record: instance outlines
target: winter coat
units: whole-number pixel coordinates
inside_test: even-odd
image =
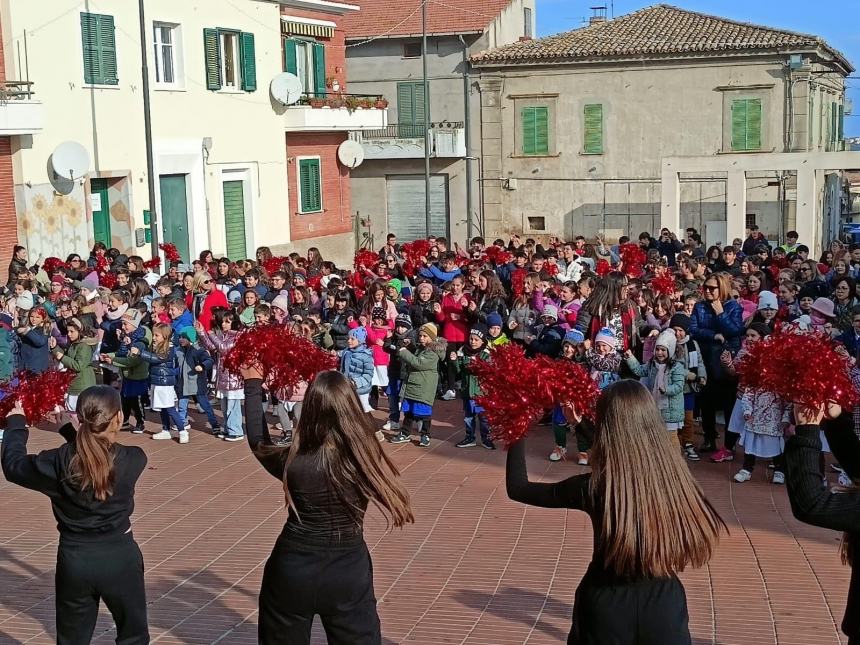
[[[467,340],[469,331],[469,325],[467,319],[469,296],[463,293],[457,301],[451,294],[445,294],[442,299],[441,304],[441,312],[435,315],[437,322],[442,324],[442,335],[446,341],[453,343],[462,343]]]
[[[601,355],[592,347],[585,351],[584,363],[589,367],[591,377],[601,390],[620,379],[621,355],[616,352],[612,352],[607,355]]]
[[[119,333],[122,328],[122,317],[129,307],[123,303],[118,309],[114,310],[106,309],[104,313],[104,317],[99,326],[103,333],[101,340],[101,348],[104,353],[109,353],[116,352],[120,346]]]
[[[667,407],[660,409],[664,422],[669,423],[682,423],[684,419],[684,400],[683,393],[686,382],[687,369],[683,364],[677,361],[672,361],[666,368],[666,387],[664,393],[667,399]],[[653,359],[643,366],[633,355],[627,358],[627,364],[633,374],[641,378],[644,385],[652,392],[658,371],[657,364]]]
[[[415,300],[409,308],[409,315],[414,329],[417,329],[428,322],[436,323],[436,315],[434,311],[434,300],[422,302]]]
[[[202,325],[206,332],[210,331],[212,323],[212,308],[219,307],[229,309],[230,307],[225,294],[219,290],[215,289],[205,293],[194,294],[193,298],[186,299],[186,303],[192,305],[188,308],[193,311],[193,315]],[[191,300],[190,304],[187,300]]]
[[[391,330],[388,326],[381,327],[377,327],[373,325],[367,325],[365,328],[367,332],[367,344],[372,353],[374,366],[388,366],[390,362],[390,355],[385,351],[384,346],[387,337]],[[378,344],[377,341],[382,341],[382,344]]]
[[[235,344],[239,332],[232,330],[224,332],[215,332],[211,331],[200,335],[202,345],[215,354],[217,369],[216,390],[220,392],[243,390],[243,382],[240,377],[226,370],[223,364],[225,356]]]
[[[138,355],[131,354],[129,350],[134,347],[141,351],[149,349],[151,342],[151,332],[149,328],[140,326],[129,335],[132,343],[126,344],[121,340],[120,349],[112,356],[113,364],[120,368],[124,379],[139,381],[146,381],[149,377],[149,364]]]
[[[581,304],[573,300],[567,303],[560,303],[558,313],[559,325],[565,332],[574,328],[577,320],[579,310],[581,309]]]
[[[185,309],[178,318],[171,321],[172,337],[171,342],[178,347],[179,341],[179,337],[181,330],[187,327],[193,327],[194,320],[191,311]]]
[[[49,369],[50,359],[50,351],[48,347],[48,335],[40,328],[32,328],[23,335],[18,335],[20,346],[20,368],[26,370],[36,373],[41,373]]]
[[[443,338],[438,338],[427,346],[417,346],[414,351],[407,349],[401,349],[398,354],[403,366],[402,379],[404,383],[400,398],[423,403],[432,406],[435,401],[439,379],[438,364],[445,358],[447,347],[447,341]]]
[[[564,334],[563,329],[557,324],[543,325],[537,336],[532,342],[528,344],[528,353],[533,356],[538,355],[545,355],[551,358],[556,358],[560,355]]]
[[[462,386],[461,393],[464,399],[473,400],[478,396],[483,395],[477,377],[470,371],[469,367],[472,362],[476,360],[482,360],[487,361],[490,357],[490,351],[486,345],[476,353],[470,353],[461,348],[457,353],[457,360],[456,364],[460,374]]]
[[[177,395],[180,398],[206,394],[207,375],[211,370],[213,366],[212,358],[206,350],[193,344],[186,346],[181,346],[177,349],[178,365],[178,377],[176,385]],[[202,367],[202,371],[197,371],[196,367]]]
[[[537,318],[537,314],[530,304],[513,306],[507,320],[508,327],[513,323],[517,323],[511,332],[513,340],[524,342],[527,335],[531,335],[533,327]]]
[[[683,365],[687,373],[684,389],[684,394],[693,393],[691,383],[698,382],[699,379],[707,378],[707,372],[703,360],[701,351],[696,341],[687,336],[682,340],[678,341],[674,359]],[[692,367],[689,365],[695,360],[696,365]]]
[[[354,318],[354,314],[351,309],[347,309],[342,313],[330,312],[328,320],[330,327],[330,335],[334,344],[334,349],[339,352],[346,349],[349,329],[349,318]]]
[[[72,395],[78,395],[86,389],[96,385],[96,378],[94,369],[92,365],[93,353],[93,344],[84,340],[71,344],[58,361],[67,369],[78,374],[69,386],[68,393]]]
[[[770,392],[746,389],[741,397],[741,404],[744,417],[750,415],[749,419],[744,419],[744,427],[747,432],[769,436],[783,436],[783,425],[791,422],[791,406],[785,404],[781,399]]]
[[[575,328],[583,333],[587,340],[593,341],[601,328],[607,326],[609,320],[602,320],[591,313],[588,309],[586,301],[578,312],[576,321]],[[636,338],[634,328],[636,316],[635,307],[622,305],[619,312],[612,312],[620,314],[623,340],[621,351],[625,351],[633,346]]]
[[[418,270],[418,274],[422,277],[432,280],[437,286],[449,282],[458,276],[462,275],[460,269],[456,268],[450,272],[443,271],[436,266],[431,264]]]
[[[506,319],[509,313],[509,310],[504,298],[499,297],[487,298],[483,296],[479,296],[476,311],[467,310],[467,316],[471,323],[479,322],[487,325],[487,316],[493,312],[498,313],[502,320]]]
[[[706,302],[700,302],[695,305],[690,322],[689,336],[696,340],[701,348],[708,375],[711,380],[725,380],[727,376],[720,362],[720,355],[725,350],[734,355],[740,348],[745,329],[742,317],[742,308],[735,300],[730,299],[723,303],[723,311],[720,315],[715,314],[710,303]],[[725,339],[725,343],[720,343],[714,340],[715,334],[722,334]]]
[[[0,327],[0,380],[6,380],[11,378],[15,370],[15,354],[12,340],[9,331]]]
[[[161,356],[149,350],[142,350],[139,355],[142,360],[149,364],[149,377],[152,386],[176,386],[178,374],[178,364],[176,348],[171,345],[166,356]]]
[[[389,380],[400,380],[402,377],[402,363],[399,354],[399,348],[403,346],[414,348],[417,343],[417,334],[414,329],[402,335],[395,331],[392,336],[385,342],[384,349],[390,356],[390,361],[388,367],[388,374]]]
[[[373,356],[371,350],[365,344],[355,348],[348,348],[343,351],[340,357],[340,371],[355,385],[357,394],[361,395],[370,393],[374,369]]]

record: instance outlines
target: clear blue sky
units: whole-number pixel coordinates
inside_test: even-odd
[[[747,22],[813,34],[823,38],[833,47],[841,51],[856,68],[860,69],[860,5],[857,0],[836,0],[819,4],[805,0],[667,0],[667,3],[687,9]],[[583,25],[582,20],[592,14],[589,7],[605,4],[610,7],[610,0],[537,0],[537,35],[544,36],[577,28]],[[859,78],[848,79],[849,89],[848,95],[854,102],[854,114],[845,116],[845,134],[849,137],[860,136],[860,71],[855,71],[851,75]],[[614,0],[614,13],[616,17],[656,3],[660,0]]]

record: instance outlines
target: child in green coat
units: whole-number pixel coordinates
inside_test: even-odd
[[[92,364],[94,348],[96,343],[95,334],[77,318],[71,318],[66,323],[69,346],[64,350],[57,346],[57,341],[53,336],[49,338],[48,344],[53,353],[54,359],[68,370],[76,373],[77,375],[70,385],[66,395],[66,410],[73,413],[75,412],[79,395],[88,388],[96,385],[96,378],[94,368]]]
[[[482,394],[477,377],[469,369],[470,363],[475,360],[487,360],[491,357],[488,345],[488,328],[482,324],[478,323],[471,328],[467,343],[458,352],[451,352],[451,360],[456,363],[461,375],[463,407],[464,411],[464,423],[466,427],[466,437],[455,445],[459,448],[476,447],[476,429],[481,437],[481,444],[485,449],[494,450],[495,446],[490,437],[490,430],[489,425],[483,413],[484,409],[477,403],[476,398]]]

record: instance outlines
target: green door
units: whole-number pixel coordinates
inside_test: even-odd
[[[175,245],[184,262],[190,264],[188,226],[188,213],[186,175],[160,175],[162,229],[165,242],[169,242]]]
[[[227,257],[236,260],[247,258],[246,246],[245,225],[244,190],[244,182],[240,180],[223,181],[223,191]]]
[[[93,238],[95,242],[102,242],[109,248],[113,247],[111,233],[108,193],[108,182],[104,179],[90,179],[90,191],[93,198],[91,201],[93,213]]]

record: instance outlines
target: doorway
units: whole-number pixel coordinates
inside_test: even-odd
[[[163,175],[159,177],[160,185],[162,229],[165,242],[173,243],[176,247],[184,262],[190,264],[192,259],[189,254],[188,211],[187,175],[183,174]]]
[[[108,180],[95,178],[90,180],[90,188],[92,212],[93,232],[93,238],[95,242],[101,242],[108,248],[113,247],[110,217],[110,204],[108,192]]]

